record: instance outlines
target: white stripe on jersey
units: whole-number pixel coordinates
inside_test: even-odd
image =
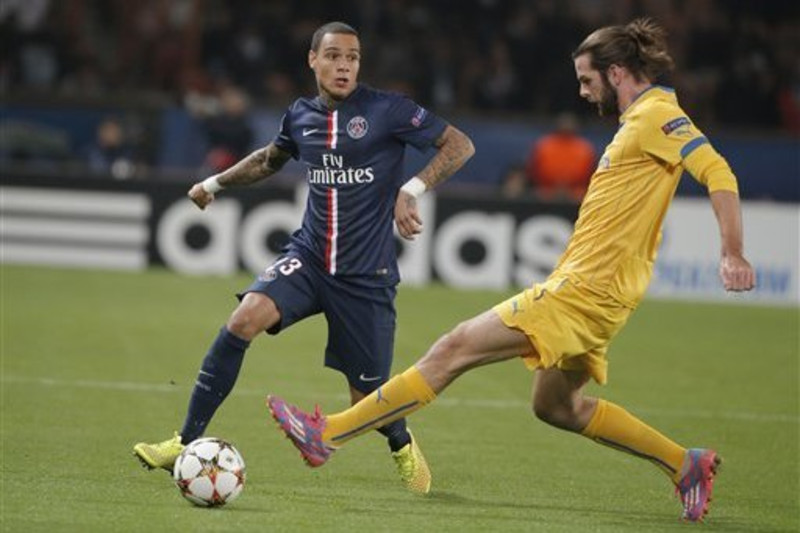
[[[329,129],[328,133],[330,142],[329,143],[329,149],[336,149],[338,137],[337,133],[338,129],[338,110],[334,110],[331,114],[329,123],[328,127]]]
[[[328,258],[329,272],[332,276],[336,273],[337,265],[338,218],[338,190],[335,188],[328,189],[329,197],[329,222],[330,226],[328,230],[329,240],[329,256]]]

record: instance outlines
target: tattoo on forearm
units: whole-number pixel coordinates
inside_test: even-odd
[[[469,138],[458,130],[448,128],[445,133],[437,144],[439,150],[426,166],[418,173],[418,177],[424,181],[429,190],[448,178],[458,170],[474,153],[474,148]]]
[[[281,150],[272,144],[270,144],[263,149],[264,153],[264,158],[263,167],[266,173],[266,177],[278,172],[286,163],[291,158],[290,154]]]
[[[241,160],[232,167],[219,174],[220,183],[224,185],[243,185],[250,184],[270,176],[280,170],[289,159],[290,155],[271,144],[263,148],[256,150]]]

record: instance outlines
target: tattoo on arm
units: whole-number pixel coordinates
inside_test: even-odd
[[[435,144],[438,151],[429,163],[416,175],[427,184],[427,189],[431,189],[452,175],[465,164],[475,151],[472,141],[464,133],[452,126],[448,126]]]
[[[292,156],[271,143],[270,144],[253,152],[228,169],[219,174],[219,181],[222,186],[239,185],[247,185],[266,178],[279,171]]]

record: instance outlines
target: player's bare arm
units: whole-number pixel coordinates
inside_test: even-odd
[[[247,185],[264,179],[278,172],[292,156],[288,153],[282,150],[271,143],[265,147],[256,150],[228,169],[205,180],[194,184],[188,193],[189,198],[199,207],[203,209],[214,200],[215,193],[229,186],[236,185]]]
[[[427,189],[431,189],[454,174],[459,169],[474,155],[475,151],[474,145],[469,137],[458,129],[452,126],[448,126],[434,144],[438,151],[429,162],[417,175],[426,184]]]
[[[414,177],[419,180],[420,190],[416,192],[410,191],[405,187],[400,191],[395,207],[395,221],[400,235],[406,239],[411,240],[422,231],[422,221],[418,211],[417,198],[419,194],[434,187],[451,176],[466,163],[475,152],[474,145],[468,136],[453,126],[447,126],[442,134],[434,144],[438,151],[425,167]]]
[[[721,254],[720,273],[725,289],[729,291],[749,291],[755,286],[755,274],[753,268],[744,257],[743,248],[743,235],[740,205],[738,195],[734,192],[726,190],[718,190],[710,193],[710,199],[719,225],[721,237]]]

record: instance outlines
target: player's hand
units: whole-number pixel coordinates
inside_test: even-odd
[[[198,182],[192,186],[187,195],[201,210],[213,201],[215,197],[214,194],[208,192],[202,187],[202,182]]]
[[[395,222],[399,233],[405,240],[414,240],[416,235],[421,233],[423,229],[423,223],[418,211],[417,200],[414,196],[400,189],[394,210]]]
[[[733,291],[738,292],[751,290],[755,285],[755,273],[752,267],[744,257],[737,255],[727,255],[722,258],[719,271],[724,287],[728,291]]]

